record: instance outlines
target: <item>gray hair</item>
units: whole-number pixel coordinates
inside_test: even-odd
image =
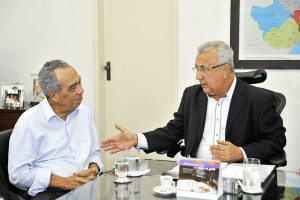
[[[54,70],[57,68],[62,68],[71,67],[67,63],[61,60],[53,60],[44,64],[38,75],[38,84],[39,84],[42,91],[47,98],[49,98],[48,93],[49,92],[51,91],[56,93],[60,93],[61,91],[61,86],[56,77],[54,74]]]
[[[199,47],[198,46],[197,52],[198,50],[198,54],[203,52],[211,50],[212,48],[216,48],[217,50],[217,54],[218,64],[228,64],[230,67],[230,71],[231,73],[235,73],[233,59],[234,53],[232,49],[229,45],[222,41],[217,41],[210,41],[205,43]]]

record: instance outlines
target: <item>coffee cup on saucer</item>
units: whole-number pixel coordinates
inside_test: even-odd
[[[175,187],[175,182],[173,181],[173,177],[171,176],[160,176],[160,183],[161,183],[160,187],[161,191],[169,191]]]

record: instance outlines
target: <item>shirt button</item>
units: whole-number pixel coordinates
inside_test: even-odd
[[[219,121],[219,119],[216,120]]]
[[[220,104],[217,105],[220,106]]]

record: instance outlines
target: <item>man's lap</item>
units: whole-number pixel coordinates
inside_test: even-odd
[[[51,200],[59,198],[59,197],[64,195],[65,194],[69,192],[69,190],[64,190],[56,188],[49,188],[44,191],[39,193],[33,197],[30,198],[30,200]]]

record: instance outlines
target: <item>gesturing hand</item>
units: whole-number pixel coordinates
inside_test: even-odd
[[[117,124],[115,124],[115,126],[117,129],[121,131],[121,133],[117,135],[106,139],[102,141],[101,142],[101,148],[104,148],[104,151],[110,151],[111,154],[113,154],[123,150],[128,149],[132,147],[137,145],[138,141],[137,136],[126,129]]]
[[[213,159],[219,160],[223,162],[235,162],[239,160],[243,159],[243,154],[240,148],[234,145],[230,142],[226,141],[217,141],[219,145],[211,145],[210,148],[211,154],[212,152]]]

